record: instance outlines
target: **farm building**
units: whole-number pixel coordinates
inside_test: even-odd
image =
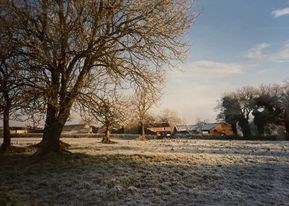
[[[230,124],[223,122],[219,122],[221,123],[205,123],[201,125],[201,130],[202,134],[220,135],[225,135],[227,136],[232,135],[234,134],[232,128]]]
[[[173,130],[173,134],[180,134],[185,135],[190,134],[194,134],[198,133],[198,126],[196,125],[176,125]]]
[[[202,123],[194,125],[179,125],[175,126],[173,134],[175,135],[192,134],[202,134],[221,135],[232,135],[234,134],[232,128],[230,124],[223,122],[219,122],[221,123]]]
[[[167,137],[171,136],[172,132],[172,128],[170,127],[169,123],[155,123],[148,125],[146,128],[147,133],[149,134],[153,134],[158,136],[159,137]]]

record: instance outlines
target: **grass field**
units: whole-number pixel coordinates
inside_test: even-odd
[[[8,154],[0,157],[0,205],[149,205],[289,205],[289,142],[248,141],[200,140],[157,140],[143,141],[114,139],[117,143],[108,145],[99,143],[100,139],[88,138],[66,138],[62,141],[72,144],[69,150],[73,153],[62,157],[52,156],[48,159],[41,159],[33,157],[31,151],[24,154]],[[38,142],[40,139],[22,138],[13,140],[14,144],[23,146]]]

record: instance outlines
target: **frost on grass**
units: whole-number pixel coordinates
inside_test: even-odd
[[[32,158],[30,153],[7,155],[0,158],[0,201],[20,205],[194,205],[279,205],[286,205],[289,201],[289,142],[229,141],[199,140],[155,140],[151,141],[117,140],[117,144],[109,145],[103,145],[95,139],[65,139],[71,146],[72,155],[52,158],[42,161]],[[19,139],[18,145],[22,142],[29,143]]]

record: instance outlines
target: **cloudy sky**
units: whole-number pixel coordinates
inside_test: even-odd
[[[214,109],[217,105],[217,100],[221,98],[224,93],[246,85],[257,85],[271,83],[278,83],[289,78],[289,0],[199,0],[196,6],[201,12],[201,14],[186,37],[191,43],[190,50],[187,58],[184,63],[180,65],[172,71],[168,72],[167,82],[161,102],[157,106],[157,110],[170,109],[176,111],[185,118],[188,124],[192,124],[198,119],[209,121],[214,121],[218,112]]]
[[[190,51],[185,62],[181,64],[174,71],[169,71],[167,83],[162,100],[158,107],[163,108],[169,108],[177,111],[186,119],[188,123],[194,123],[197,118],[214,121],[217,113],[214,109],[217,105],[217,101],[224,93],[246,85],[256,85],[281,82],[289,78],[289,0],[199,0],[197,6],[201,11],[201,15],[193,26],[187,37],[191,41]]]

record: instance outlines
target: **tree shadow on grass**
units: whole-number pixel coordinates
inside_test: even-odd
[[[138,154],[132,155],[91,155],[76,153],[74,154],[51,157],[45,160],[32,157],[28,154],[15,154],[0,157],[0,194],[5,194],[6,201],[14,202],[20,205],[118,205],[196,205],[204,204],[231,205],[244,205],[267,204],[284,205],[289,202],[289,166],[287,161],[274,164],[259,163],[247,165],[243,165],[236,163],[228,165],[222,164],[222,160],[213,163],[204,158],[203,162],[190,157],[186,159],[178,157],[142,155]]]

